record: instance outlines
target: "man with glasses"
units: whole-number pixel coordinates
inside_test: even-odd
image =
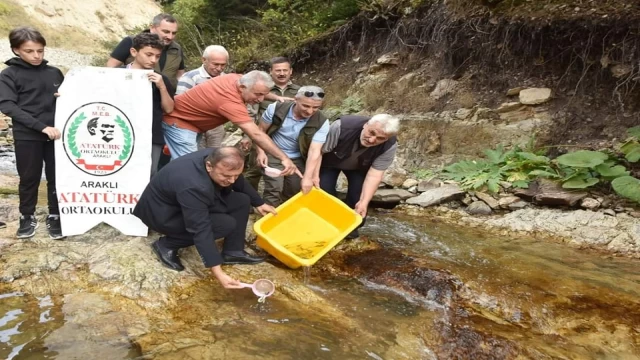
[[[194,87],[212,78],[225,74],[224,70],[228,63],[229,55],[227,51],[223,46],[217,45],[210,45],[203,51],[202,58],[202,66],[186,73],[180,78],[177,86],[176,95],[181,94]],[[224,138],[225,132],[224,126],[221,125],[205,132],[198,146],[201,149],[207,147],[207,148],[220,147]]]
[[[315,177],[320,177],[320,188],[335,196],[338,176],[341,172],[345,174],[348,182],[348,188],[345,203],[365,219],[367,212],[367,207],[383,178],[385,170],[390,166],[394,159],[397,147],[396,135],[399,128],[399,119],[387,114],[379,114],[372,117],[349,115],[342,116],[331,124],[327,138],[322,150],[323,154],[321,166],[316,169]],[[352,239],[359,236],[357,228],[346,237]]]
[[[280,177],[264,176],[264,187],[263,198],[266,203],[275,207],[286,201],[301,190],[306,194],[310,191],[313,186],[319,187],[319,178],[316,170],[320,163],[322,146],[325,142],[329,129],[329,122],[324,114],[320,110],[325,95],[323,90],[316,86],[303,86],[298,91],[293,102],[274,103],[268,106],[261,119],[259,127],[269,135],[273,141],[293,162],[302,174],[302,178],[295,175]],[[263,149],[257,146],[257,161],[260,166],[282,169],[282,165],[278,159],[265,153]]]

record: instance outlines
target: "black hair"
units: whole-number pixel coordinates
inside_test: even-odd
[[[13,29],[9,34],[9,39],[10,45],[12,49],[17,49],[26,42],[31,41],[46,46],[46,40],[39,31],[32,27],[24,26]]]
[[[286,57],[275,57],[270,60],[270,67],[273,68],[273,65],[277,64],[288,63],[291,67],[291,63],[290,60]]]
[[[137,51],[143,48],[148,46],[153,48],[162,50],[164,48],[164,44],[161,42],[160,37],[156,34],[151,33],[147,32],[143,32],[135,36],[132,41],[132,47]]]

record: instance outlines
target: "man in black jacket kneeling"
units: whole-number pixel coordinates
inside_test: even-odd
[[[205,265],[225,288],[241,288],[240,283],[222,271],[220,264],[254,264],[264,261],[264,258],[251,256],[244,251],[245,235],[250,206],[254,206],[260,214],[275,213],[275,209],[264,202],[253,188],[241,175],[244,167],[244,155],[235,147],[224,147],[215,149],[206,149],[183,156],[171,162],[153,177],[140,198],[133,214],[150,228],[165,235],[152,244],[152,248],[162,263],[173,270],[182,271],[184,268],[178,256],[178,249],[195,245]],[[215,242],[219,238],[224,238],[223,252],[219,254]]]

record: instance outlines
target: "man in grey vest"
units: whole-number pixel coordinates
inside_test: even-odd
[[[155,64],[155,71],[164,75],[169,79],[173,88],[176,88],[178,80],[185,72],[184,55],[180,45],[174,41],[178,28],[178,24],[176,19],[172,15],[163,13],[155,16],[149,29],[145,31],[157,34],[160,38],[164,45],[159,61]],[[133,60],[130,53],[133,43],[133,36],[127,36],[114,48],[106,65],[108,67],[118,67],[129,64]]]
[[[179,79],[176,95],[182,94],[192,88],[212,78],[225,74],[224,70],[228,63],[229,55],[227,51],[223,46],[217,45],[210,45],[203,51],[202,58],[202,66],[186,73]],[[221,125],[204,133],[198,147],[200,150],[204,148],[220,148],[225,135],[225,127]]]
[[[302,189],[303,193],[308,193],[314,185],[319,188],[319,180],[316,170],[320,163],[322,146],[325,142],[330,125],[323,113],[319,110],[323,103],[324,91],[316,86],[302,86],[295,96],[295,102],[277,102],[269,105],[263,114],[260,124],[260,129],[266,132],[277,146],[290,158],[303,175],[301,180],[296,174],[283,177],[273,177],[265,174],[263,198],[267,204],[277,207],[297,193]],[[279,160],[272,156],[265,153],[261,148],[257,147],[257,162],[259,166],[283,169]]]
[[[396,135],[399,128],[399,120],[387,114],[379,114],[372,117],[349,115],[342,116],[332,123],[325,143],[322,149],[323,154],[321,166],[317,168],[320,180],[320,188],[332,195],[337,196],[336,188],[338,176],[341,172],[345,174],[348,182],[348,188],[345,203],[365,219],[368,206],[383,178],[385,170],[390,166],[394,159],[397,147]],[[358,228],[346,237],[350,239],[359,237]]]

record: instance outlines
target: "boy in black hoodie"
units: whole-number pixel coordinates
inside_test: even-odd
[[[9,40],[13,53],[18,56],[4,62],[9,66],[0,73],[0,111],[12,118],[17,171],[20,178],[19,187],[20,209],[21,215],[17,238],[31,238],[39,224],[34,215],[38,197],[38,189],[42,173],[42,167],[44,162],[47,187],[49,214],[46,222],[51,239],[62,239],[58,203],[55,186],[55,173],[54,140],[60,139],[61,135],[60,131],[54,127],[54,117],[58,89],[64,78],[62,72],[57,68],[48,65],[44,58],[45,38],[36,30],[29,27],[20,27],[10,31]]]

